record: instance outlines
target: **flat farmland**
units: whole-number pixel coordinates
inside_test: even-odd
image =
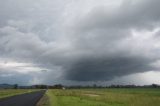
[[[76,89],[58,90],[48,90],[46,93],[46,95],[48,99],[47,103],[43,106],[160,106],[160,89],[156,88],[116,88],[108,88],[106,89]]]

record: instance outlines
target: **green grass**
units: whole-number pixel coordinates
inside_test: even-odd
[[[48,89],[47,94],[49,98],[49,106],[160,106],[160,89],[146,88],[130,88],[128,89],[88,89],[70,90],[49,90]]]
[[[26,89],[0,89],[0,98],[3,98],[12,96],[21,94],[26,93],[27,93],[35,91],[36,90]]]

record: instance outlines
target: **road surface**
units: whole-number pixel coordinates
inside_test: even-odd
[[[0,99],[0,106],[36,106],[37,103],[44,94],[45,92],[45,90],[41,90],[43,91],[39,91],[23,94],[11,97]]]

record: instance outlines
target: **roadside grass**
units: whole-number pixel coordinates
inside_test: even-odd
[[[49,106],[49,99],[47,95],[45,94],[39,101],[36,106]]]
[[[28,89],[0,89],[0,99],[3,98],[12,96],[21,94],[28,93],[35,91],[36,91],[38,90]]]
[[[110,88],[106,89],[77,89],[59,90],[48,90],[46,94],[47,94],[49,102],[47,106],[160,106],[160,89],[152,88],[127,88],[129,89],[121,88],[118,89],[114,88]]]

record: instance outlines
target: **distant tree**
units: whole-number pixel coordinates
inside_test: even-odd
[[[18,88],[18,84],[14,84],[14,87],[12,88],[17,89]]]
[[[152,84],[153,89],[154,88],[157,88],[159,86],[156,84]]]
[[[93,84],[93,88],[97,88],[97,85],[95,84]]]
[[[63,87],[63,85],[59,84],[57,84],[52,87],[55,89],[62,89]]]
[[[47,85],[35,85],[34,87],[37,89],[47,89]]]

